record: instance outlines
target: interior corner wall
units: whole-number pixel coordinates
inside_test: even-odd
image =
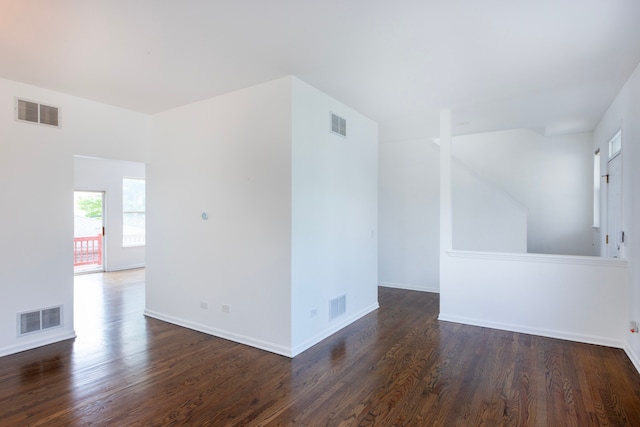
[[[146,314],[166,321],[284,355],[291,354],[291,131],[292,87],[291,78],[287,77],[153,115],[151,155],[147,168],[147,193]]]
[[[73,322],[73,215],[74,155],[88,155],[144,162],[149,134],[149,116],[0,78],[0,196],[4,207],[0,227],[0,255],[3,267],[0,271],[0,356],[14,353],[75,336]],[[14,116],[14,97],[59,106],[61,114],[61,128],[56,128],[15,121]],[[17,333],[17,313],[62,305],[62,327],[19,337]]]
[[[495,187],[501,189],[527,209],[527,252],[534,253],[590,256],[594,251],[592,229],[593,171],[592,132],[546,137],[527,129],[520,129],[453,137],[453,157]]]
[[[608,142],[618,130],[622,130],[622,149],[623,227],[626,237],[623,250],[628,263],[628,286],[625,297],[626,307],[619,307],[620,311],[626,314],[625,323],[629,321],[640,321],[640,196],[638,192],[640,186],[640,64],[632,74],[602,118],[594,131],[594,153],[597,148],[601,148],[601,170],[604,175],[607,169],[608,147]],[[632,334],[625,327],[625,338],[626,350],[636,367],[640,372],[640,334]],[[601,222],[600,233],[606,234],[606,189],[604,184],[601,188]],[[606,253],[606,249],[602,248],[602,254]]]
[[[439,149],[433,142],[424,138],[381,142],[379,148],[379,242],[378,277],[381,285],[406,289],[435,292],[439,292],[439,170]]]
[[[123,178],[145,178],[145,165],[142,163],[104,159],[92,158],[76,156],[74,160],[74,190],[79,191],[103,191],[105,195],[103,216],[105,225],[105,261],[104,265],[105,271],[113,271],[144,267],[145,263],[145,246],[134,246],[124,247],[122,243],[123,229]]]
[[[292,348],[295,355],[360,317],[377,308],[377,235],[378,129],[376,123],[294,77],[293,84],[292,197]],[[329,300],[346,294],[346,312],[332,321],[329,317]],[[331,112],[347,120],[347,138],[331,133]]]

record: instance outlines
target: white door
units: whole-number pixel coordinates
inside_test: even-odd
[[[607,204],[607,256],[617,258],[622,256],[621,251],[623,242],[623,238],[622,234],[623,230],[622,225],[622,154],[619,153],[609,160],[608,165]]]

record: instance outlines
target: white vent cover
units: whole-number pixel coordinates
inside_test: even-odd
[[[61,310],[61,306],[27,312],[18,314],[18,334],[23,335],[48,329],[61,326],[62,325]]]
[[[330,303],[330,308],[329,321],[345,313],[346,311],[346,295],[342,295],[338,297],[329,301]]]
[[[22,99],[16,98],[15,107],[15,116],[16,120],[26,122],[47,125],[47,126],[60,127],[59,112],[60,112],[58,107],[42,104],[35,102]]]
[[[332,132],[341,136],[346,137],[346,119],[343,118],[333,113],[331,113],[331,132]]]

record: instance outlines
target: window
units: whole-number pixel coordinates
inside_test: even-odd
[[[137,178],[123,178],[123,246],[140,246],[145,245],[145,180]]]
[[[616,135],[609,141],[609,159],[613,158],[616,155],[621,151],[621,131],[618,131]]]
[[[600,194],[601,176],[600,153],[600,148],[594,153],[593,176],[593,227],[600,227]]]

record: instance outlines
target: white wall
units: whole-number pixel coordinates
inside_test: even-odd
[[[101,191],[105,193],[104,209],[105,227],[105,261],[104,265],[105,271],[113,271],[141,267],[145,266],[145,246],[124,247],[122,243],[123,227],[122,205],[123,197],[122,191],[123,185],[122,178],[145,178],[145,165],[141,163],[83,157],[77,156],[74,160],[74,190]]]
[[[147,221],[147,315],[291,357],[377,307],[377,124],[295,78],[288,77],[154,115],[151,157],[147,169],[147,200],[149,215]],[[331,111],[348,119],[348,139],[339,138],[329,132]],[[329,322],[329,299],[347,293],[347,314]],[[207,212],[209,220],[201,219],[201,212]],[[229,307],[229,313],[223,312],[222,305]]]
[[[593,255],[592,216],[593,155],[592,148],[592,133],[586,133],[547,137],[525,129],[453,137],[453,156],[495,187],[500,188],[524,206],[528,213],[528,253],[539,253],[575,255]]]
[[[627,266],[626,261],[589,257],[525,254],[520,255],[461,252],[443,253],[439,319],[494,328],[616,347],[623,347],[625,333]]]
[[[377,193],[378,146],[377,124],[298,79],[293,78],[292,205],[292,353],[295,355],[358,318],[377,308]],[[329,300],[346,294],[346,314],[329,321]],[[331,111],[347,120],[347,138],[330,133],[330,115]]]
[[[433,142],[426,139],[410,139],[379,143],[379,197],[378,280],[382,286],[437,292],[439,288],[439,170],[438,148]]]
[[[147,168],[147,271],[146,314],[161,319],[278,353],[289,354],[291,345],[291,198],[292,78],[285,78],[153,115],[152,153]],[[208,221],[201,218],[202,212],[208,213]],[[229,307],[229,313],[221,311],[224,304]],[[207,303],[207,309],[201,308],[201,303]]]
[[[13,353],[74,336],[73,319],[73,218],[74,154],[85,155],[145,162],[150,127],[149,116],[10,81],[0,78],[0,196],[3,206],[0,224],[0,257],[3,266],[0,270],[0,355]],[[57,129],[14,121],[14,100],[15,96],[61,107],[61,128]],[[59,305],[63,305],[63,327],[17,338],[16,313]]]
[[[628,261],[628,286],[625,290],[625,303],[619,309],[627,315],[625,321],[633,320],[640,321],[640,199],[638,191],[640,184],[640,65],[633,73],[604,115],[594,132],[594,149],[601,148],[602,174],[606,173],[607,149],[607,142],[618,130],[622,129],[623,207],[623,228],[627,237],[622,252]],[[640,334],[631,334],[625,327],[625,342],[627,352],[633,361],[637,369],[640,370]],[[601,230],[602,235],[606,234],[606,185],[603,184],[601,195]],[[606,250],[603,245],[601,253],[606,254]],[[600,238],[604,245],[605,238]]]
[[[502,190],[489,183],[462,164],[454,159],[452,165],[453,247],[459,250],[469,251],[523,253],[527,253],[527,209]]]

